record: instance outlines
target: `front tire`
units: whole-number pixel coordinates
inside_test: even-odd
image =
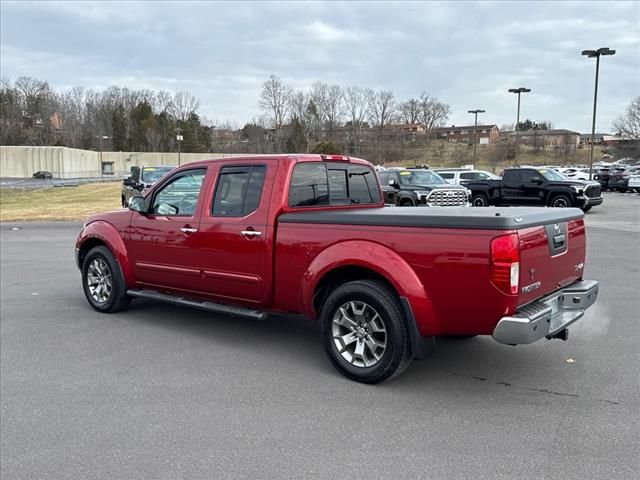
[[[584,213],[585,211],[585,213],[591,210],[592,208],[592,206],[586,206],[588,207],[583,207],[582,209]]]
[[[125,309],[129,306],[131,299],[126,293],[126,283],[120,266],[109,249],[104,246],[97,246],[88,252],[84,260],[82,270],[82,279],[83,289],[88,302],[96,310],[103,313],[113,313]]]
[[[564,208],[571,207],[571,200],[568,196],[563,194],[558,194],[560,195],[556,195],[550,200],[549,205],[551,207],[560,208]]]
[[[330,294],[323,306],[320,314],[322,340],[325,351],[330,361],[338,371],[350,379],[367,384],[376,384],[392,378],[403,372],[411,362],[412,358],[409,334],[405,317],[397,293],[382,282],[369,280],[358,280],[341,285]]]
[[[477,193],[472,196],[472,202],[471,202],[473,207],[487,207],[489,206],[489,202],[488,198],[485,194],[481,193]]]

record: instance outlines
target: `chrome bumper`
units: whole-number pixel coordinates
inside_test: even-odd
[[[520,308],[515,315],[502,318],[498,323],[492,335],[495,340],[501,343],[511,345],[532,343],[544,337],[551,338],[558,337],[566,339],[566,328],[582,317],[587,309],[593,305],[597,299],[599,288],[599,282],[591,280],[583,280],[576,282],[545,297]]]

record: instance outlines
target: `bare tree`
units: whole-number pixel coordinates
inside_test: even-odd
[[[355,86],[346,89],[344,93],[344,102],[346,113],[350,123],[351,141],[357,146],[362,138],[362,134],[368,114],[370,104],[374,95],[373,90],[365,89]]]
[[[384,127],[390,124],[396,113],[396,101],[393,92],[382,90],[377,92],[370,98],[369,105],[369,117],[372,124],[379,130],[379,134],[381,137]]]
[[[199,108],[199,100],[190,93],[185,91],[175,93],[173,101],[170,105],[170,114],[176,119],[185,122],[191,114],[197,112]],[[139,96],[136,101],[136,104],[139,100]]]
[[[640,140],[640,96],[637,96],[631,101],[624,114],[620,115],[614,123],[614,128],[623,138],[635,140]]]
[[[287,86],[275,75],[271,75],[269,79],[263,84],[260,96],[259,104],[263,111],[270,115],[275,129],[279,131],[285,120],[291,95],[291,87]]]
[[[423,93],[420,97],[420,107],[419,120],[425,130],[427,142],[433,129],[434,128],[443,124],[448,118],[451,112],[450,105],[441,102],[436,98]]]
[[[405,102],[401,103],[399,107],[399,113],[401,118],[404,123],[409,124],[414,124],[418,123],[420,118],[421,112],[421,102],[419,99],[411,98]]]
[[[335,127],[339,125],[342,116],[344,112],[344,94],[342,88],[337,85],[329,85],[318,81],[313,84],[311,93],[311,97],[317,110],[317,115],[322,125],[322,128],[326,129],[329,139],[333,137]]]
[[[313,109],[310,109],[310,95],[301,91],[292,91],[289,100],[289,108],[292,125],[297,121],[303,129],[306,145],[309,145],[309,140],[314,130],[314,120]]]
[[[171,93],[166,91],[160,91],[155,95],[154,104],[154,108],[157,113],[169,112],[172,107],[173,103],[173,99]]]
[[[15,82],[15,88],[20,96],[21,104],[25,116],[29,117],[37,113],[42,103],[45,92],[48,88],[46,83],[31,77],[21,76]]]

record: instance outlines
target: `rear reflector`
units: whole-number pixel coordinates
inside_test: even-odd
[[[494,285],[505,294],[514,295],[518,295],[519,277],[519,262],[520,258],[519,245],[519,238],[516,232],[494,238],[491,242],[491,280]]]

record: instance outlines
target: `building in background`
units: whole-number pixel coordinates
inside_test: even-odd
[[[456,143],[471,144],[476,143],[482,145],[498,143],[500,135],[500,130],[496,125],[460,126],[453,125],[449,127],[440,127],[432,129],[432,136],[437,139],[446,140],[447,142]]]
[[[595,133],[594,138],[594,145],[613,146],[617,144],[620,139],[620,136],[608,133]],[[591,134],[580,134],[580,145],[591,145]]]

